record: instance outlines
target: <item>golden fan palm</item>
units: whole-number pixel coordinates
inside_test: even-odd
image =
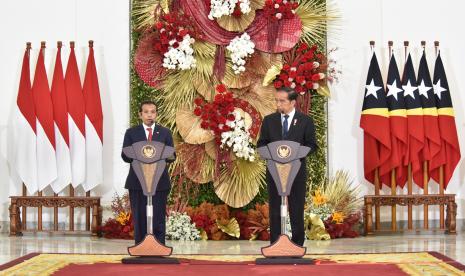
[[[325,1],[317,0],[299,0],[299,6],[296,10],[296,13],[300,18],[302,22],[303,33],[301,37],[301,41],[305,42],[311,45],[314,44],[324,44],[326,40],[327,31],[327,27],[329,22],[333,22],[339,18],[339,16],[335,10],[331,8],[329,4]]]

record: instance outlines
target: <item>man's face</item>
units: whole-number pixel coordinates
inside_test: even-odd
[[[277,107],[278,112],[282,113],[283,114],[287,114],[291,112],[294,109],[296,102],[295,100],[290,101],[288,98],[288,93],[284,91],[277,91],[275,94],[275,99]]]
[[[143,122],[145,125],[150,126],[154,123],[155,123],[156,117],[157,117],[156,106],[152,104],[145,104],[142,106],[142,110],[143,111],[139,112],[139,117]]]

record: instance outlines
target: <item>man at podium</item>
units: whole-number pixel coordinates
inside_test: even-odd
[[[136,142],[145,141],[157,141],[169,146],[173,147],[173,139],[170,130],[156,123],[157,111],[156,104],[152,101],[145,101],[140,104],[139,111],[139,117],[143,124],[127,129],[124,137],[123,148],[130,146]],[[134,224],[134,236],[136,244],[141,243],[146,234],[147,230],[146,212],[147,198],[143,193],[142,187],[131,165],[126,181],[125,187],[129,192],[130,203]],[[167,199],[171,186],[167,167],[165,168],[157,187],[156,194],[152,197],[153,207],[153,233],[159,242],[165,244],[165,219]],[[130,163],[134,161],[122,152],[121,156],[125,162]],[[167,162],[171,162],[175,160],[167,160]]]
[[[304,146],[310,147],[310,153],[315,152],[317,147],[315,139],[315,129],[313,121],[310,117],[296,110],[295,108],[298,95],[295,91],[286,87],[278,89],[275,94],[275,98],[278,111],[265,117],[262,123],[259,139],[257,143],[257,147],[261,147],[273,142],[283,140],[288,140],[297,142]],[[294,181],[288,200],[289,211],[292,233],[292,241],[296,244],[302,246],[305,240],[304,219],[304,209],[306,190],[306,185],[307,175],[305,158],[303,158],[301,167]],[[267,170],[266,177],[269,197],[270,238],[270,242],[273,243],[279,238],[281,230],[281,222],[280,213],[281,197],[278,193],[276,186],[269,171]]]

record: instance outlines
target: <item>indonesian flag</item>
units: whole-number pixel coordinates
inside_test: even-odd
[[[44,51],[45,47],[42,47],[40,51],[36,67],[32,89],[37,119],[36,129],[37,143],[37,164],[38,190],[41,191],[53,182],[57,177],[57,169],[55,147],[55,137],[53,111],[53,107],[44,62]]]
[[[83,185],[84,190],[88,191],[92,189],[103,181],[103,161],[102,157],[103,139],[103,116],[101,104],[97,73],[95,64],[93,44],[90,41],[89,46],[90,48],[83,88],[86,111],[85,130],[86,128],[86,179]]]
[[[36,115],[30,79],[30,67],[29,63],[30,55],[30,50],[28,47],[24,54],[20,81],[17,98],[17,105],[12,117],[12,140],[14,145],[12,147],[12,158],[11,160],[12,166],[25,185],[29,193],[35,193],[38,189],[37,177],[36,132]]]
[[[72,184],[74,188],[81,184],[84,183],[86,175],[86,152],[85,129],[85,105],[75,53],[74,48],[74,44],[71,44],[71,50],[67,66],[65,78],[65,86],[68,112],[69,116],[68,124],[69,128],[69,138],[71,158],[72,174]]]
[[[391,147],[389,115],[386,99],[386,94],[384,90],[384,86],[379,66],[375,54],[373,53],[367,77],[364,96],[360,126],[364,131],[364,171],[365,177],[370,183],[375,183],[375,173],[376,169],[380,168],[384,163],[389,162]],[[379,175],[383,175],[390,172],[390,166],[383,166],[384,170],[379,169]]]
[[[55,127],[56,154],[58,174],[57,178],[51,185],[51,186],[55,193],[58,193],[64,188],[72,182],[71,164],[68,122],[69,118],[67,106],[66,93],[61,57],[61,43],[58,47],[51,90],[51,96],[53,104]]]
[[[430,168],[431,176],[435,181],[439,183],[439,167],[444,164],[444,188],[446,188],[461,157],[460,146],[458,140],[454,111],[448,83],[440,53],[436,59],[433,80],[433,86],[436,102],[441,140],[441,148],[440,153],[432,159]]]

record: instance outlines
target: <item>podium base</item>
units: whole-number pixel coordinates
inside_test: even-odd
[[[123,258],[122,261],[123,264],[178,264],[180,263],[178,259],[174,258],[161,257],[151,256],[144,256],[142,257],[131,257]]]
[[[128,252],[130,256],[149,257],[164,257],[172,255],[172,247],[168,247],[162,244],[157,240],[153,234],[147,234],[142,242],[134,246],[128,247]]]
[[[280,235],[277,241],[269,246],[261,248],[262,255],[267,258],[301,258],[305,255],[306,251],[306,247],[299,246],[292,242],[287,235]]]
[[[281,265],[286,264],[305,265],[310,265],[314,264],[314,260],[313,259],[297,257],[294,258],[290,257],[271,257],[267,258],[257,258],[255,262],[258,265]]]

